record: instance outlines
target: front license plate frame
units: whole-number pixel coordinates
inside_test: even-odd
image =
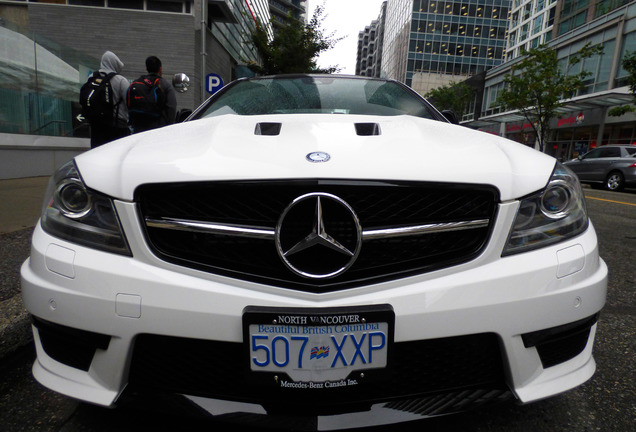
[[[247,377],[252,383],[292,389],[344,388],[375,381],[385,375],[390,366],[394,337],[395,313],[389,304],[380,305],[327,308],[289,308],[249,306],[243,310],[243,329]]]

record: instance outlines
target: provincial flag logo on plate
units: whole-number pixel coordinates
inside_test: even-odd
[[[310,355],[310,359],[316,359],[325,358],[329,356],[329,346],[322,346],[320,347],[313,347],[311,350]]]

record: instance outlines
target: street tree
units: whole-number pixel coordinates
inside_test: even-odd
[[[462,82],[457,83],[452,82],[447,85],[433,89],[432,89],[425,94],[425,98],[431,102],[434,106],[440,110],[451,110],[457,115],[458,119],[461,119],[466,110],[467,106],[472,102],[475,92],[473,88]]]
[[[541,152],[543,152],[550,130],[550,121],[557,116],[557,110],[565,104],[568,99],[576,95],[584,86],[584,79],[592,73],[583,69],[574,74],[573,70],[583,59],[602,54],[602,45],[593,46],[588,42],[577,52],[571,55],[564,64],[559,62],[556,50],[543,46],[522,51],[522,59],[511,67],[510,73],[505,76],[503,89],[499,94],[496,101],[505,110],[511,111],[516,110],[526,119],[533,129]]]
[[[627,83],[634,99],[633,104],[636,104],[636,51],[634,51],[625,55],[622,61],[623,68],[628,72],[627,79]],[[608,111],[608,115],[613,116],[620,116],[629,112],[635,112],[636,110],[633,105],[625,105],[614,107]]]
[[[288,19],[286,24],[278,26],[273,38],[270,39],[265,26],[259,23],[249,36],[256,49],[261,60],[260,64],[251,62],[247,64],[251,70],[260,75],[267,75],[293,73],[333,73],[339,71],[338,65],[325,68],[318,67],[317,59],[320,54],[332,48],[343,38],[335,37],[335,33],[327,34],[323,28],[324,20],[324,6],[317,6],[309,23],[294,19]]]

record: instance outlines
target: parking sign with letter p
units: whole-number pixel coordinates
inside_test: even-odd
[[[222,78],[218,75],[213,73],[211,73],[206,76],[206,91],[211,94],[213,94],[221,88],[223,87],[223,82]]]

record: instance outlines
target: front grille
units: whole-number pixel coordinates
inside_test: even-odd
[[[502,394],[506,389],[500,350],[496,335],[488,333],[420,341],[395,343],[386,370],[364,370],[364,378],[352,376],[361,383],[355,386],[325,389],[298,389],[282,388],[276,385],[272,373],[249,372],[249,356],[245,346],[239,343],[222,342],[144,334],[136,338],[129,378],[130,391],[175,393],[261,404],[270,414],[281,410],[306,415],[365,409],[375,403],[419,398],[426,396],[446,394],[458,403],[461,395],[470,394],[474,390]]]
[[[162,259],[179,265],[264,284],[316,292],[322,292],[347,288],[409,276],[465,262],[477,256],[485,247],[494,222],[498,199],[497,191],[493,188],[464,185],[374,181],[291,180],[287,181],[249,181],[143,185],[136,190],[135,199],[138,204],[148,243],[155,254]],[[161,221],[176,220],[261,228],[274,232],[285,210],[296,198],[313,193],[331,194],[347,203],[358,218],[363,233],[394,228],[474,221],[483,221],[482,225],[470,229],[434,231],[424,234],[400,236],[364,236],[356,259],[347,270],[333,277],[311,279],[291,270],[280,257],[273,236],[250,236],[192,230],[168,229],[150,224],[149,220]],[[356,239],[348,224],[335,208],[325,208],[325,222],[329,234],[346,244],[355,243]],[[318,265],[326,261],[312,249],[301,256],[301,266]],[[312,220],[308,217],[303,220],[292,219],[293,229],[310,231]]]

